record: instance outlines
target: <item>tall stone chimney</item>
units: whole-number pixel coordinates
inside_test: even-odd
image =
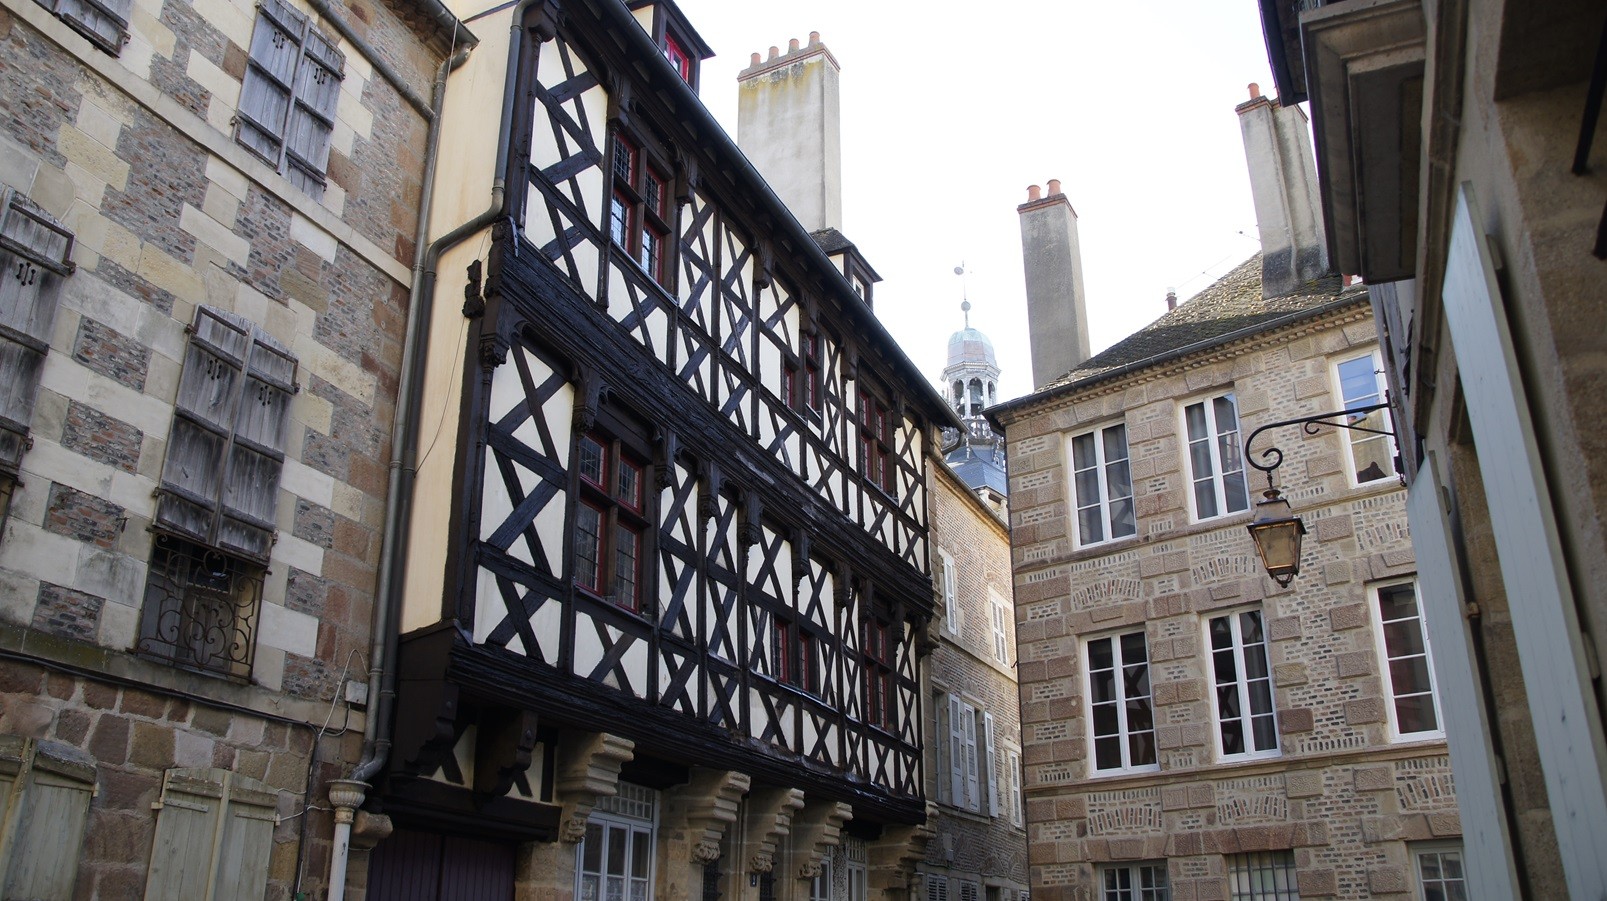
[[[1236,107],[1240,120],[1262,248],[1264,299],[1286,295],[1329,273],[1329,262],[1307,117],[1297,106],[1283,107],[1260,93],[1258,84],[1249,84],[1250,99]]]
[[[739,73],[738,146],[804,227],[811,232],[842,226],[839,76],[840,66],[819,38],[818,32],[811,32],[807,47],[792,39],[785,55],[772,46],[765,61],[755,52],[748,68]]]
[[[1038,185],[1029,186],[1027,202],[1018,206],[1025,275],[1033,382],[1039,388],[1070,371],[1090,356],[1089,341],[1076,213],[1061,190],[1059,180],[1048,181],[1048,196],[1042,196]]]

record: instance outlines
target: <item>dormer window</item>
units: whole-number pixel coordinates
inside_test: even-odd
[[[684,15],[672,0],[629,0],[628,4],[634,16],[651,37],[678,76],[695,90],[698,86],[699,62],[713,56],[712,50],[691,27]]]

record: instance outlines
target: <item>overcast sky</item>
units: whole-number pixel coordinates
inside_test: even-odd
[[[947,337],[961,326],[961,280],[952,270],[964,261],[972,324],[990,336],[1002,362],[1001,400],[1028,393],[1031,380],[1017,206],[1026,200],[1026,185],[1058,178],[1078,215],[1092,348],[1096,353],[1163,314],[1168,287],[1185,299],[1259,249],[1235,106],[1247,98],[1246,83],[1258,82],[1273,96],[1255,0],[1151,0],[1145,3],[1095,3],[1088,0],[906,3],[887,0],[677,0],[717,56],[702,66],[702,100],[735,136],[737,76],[751,55],[817,30],[841,66],[844,231],[885,280],[876,287],[876,311],[907,353],[935,383],[944,365]]]

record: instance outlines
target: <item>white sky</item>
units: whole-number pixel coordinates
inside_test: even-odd
[[[1163,314],[1168,287],[1185,299],[1256,251],[1255,223],[1235,106],[1252,80],[1274,95],[1255,0],[1152,0],[1142,3],[1000,0],[988,4],[878,0],[678,0],[680,7],[718,56],[703,63],[701,97],[732,135],[736,134],[736,74],[757,53],[817,31],[841,65],[843,228],[885,280],[876,286],[876,312],[912,359],[935,383],[945,362],[947,337],[961,326],[961,280],[952,270],[964,260],[972,324],[990,336],[1000,356],[1002,400],[1028,393],[1031,380],[1017,206],[1026,200],[1026,186],[1057,177],[1078,215],[1092,349],[1096,353]]]

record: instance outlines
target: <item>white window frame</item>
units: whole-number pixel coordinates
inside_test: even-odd
[[[1379,349],[1375,347],[1363,353],[1337,358],[1331,363],[1330,372],[1335,396],[1339,409],[1347,409],[1352,406],[1362,406],[1383,402],[1386,397],[1387,388]],[[1382,441],[1388,448],[1389,461],[1393,462],[1399,451],[1393,436],[1341,430],[1345,439],[1345,458],[1349,483],[1353,487],[1370,486],[1384,484],[1397,477],[1392,465],[1381,478],[1359,481],[1355,450],[1358,443],[1365,440]],[[1345,397],[1340,372],[1340,366],[1365,359],[1370,362],[1374,374],[1375,390],[1373,395],[1352,400]],[[1367,419],[1355,419],[1352,424],[1366,424],[1368,419],[1377,418],[1377,422],[1366,426],[1383,431],[1394,431],[1390,411],[1386,408],[1367,415]]]
[[[1461,871],[1460,878],[1440,879],[1442,885],[1459,884],[1464,888],[1464,897],[1467,897],[1468,877],[1466,863],[1461,843],[1453,841],[1437,841],[1435,842],[1412,843],[1407,846],[1412,862],[1412,875],[1413,897],[1417,901],[1425,901],[1428,897],[1427,887],[1421,859],[1427,855],[1454,856]]]
[[[636,846],[635,837],[642,834],[647,836],[646,892],[644,901],[653,901],[656,876],[658,809],[658,791],[621,781],[618,794],[602,800],[607,807],[595,808],[588,817],[586,834],[576,845],[573,896],[577,901],[584,900],[583,887],[586,876],[596,876],[598,880],[595,901],[603,901],[608,898],[606,844],[599,850],[599,871],[586,870],[585,851],[594,826],[601,826],[601,835],[606,836],[610,828],[625,829],[627,838],[626,845],[627,859],[624,868],[624,889],[621,897],[626,901],[632,901],[631,882],[644,878],[631,876],[630,856]],[[650,812],[644,816],[636,812],[646,806]]]
[[[1247,607],[1214,612],[1201,617],[1202,646],[1206,655],[1206,668],[1210,674],[1209,700],[1212,717],[1215,752],[1219,761],[1227,762],[1271,758],[1281,756],[1281,744],[1276,711],[1276,696],[1273,683],[1270,654],[1270,639],[1265,611],[1258,607]],[[1228,622],[1232,642],[1231,647],[1235,672],[1233,687],[1241,710],[1246,751],[1226,753],[1222,739],[1222,719],[1218,691],[1226,686],[1218,685],[1210,627],[1212,621],[1225,618]],[[1246,650],[1241,616],[1250,612],[1260,617],[1262,634],[1261,647],[1265,666],[1273,744],[1270,748],[1255,748],[1254,733]]]
[[[1008,667],[1012,662],[1011,633],[1013,632],[1014,618],[1009,604],[991,585],[988,590],[992,621],[994,656],[999,663]]]
[[[1243,426],[1235,391],[1229,390],[1201,397],[1180,405],[1178,409],[1180,442],[1184,459],[1183,468],[1188,474],[1186,493],[1191,522],[1211,521],[1247,514],[1252,508],[1249,498],[1248,476],[1243,453]],[[1219,430],[1216,420],[1214,407],[1217,400],[1226,398],[1233,406],[1235,428],[1233,433],[1239,459],[1239,473],[1244,485],[1243,506],[1237,510],[1229,510],[1226,480],[1229,473],[1224,470],[1219,440],[1226,434]],[[1207,433],[1204,439],[1209,453],[1211,471],[1205,478],[1195,471],[1191,446],[1196,439],[1191,438],[1188,426],[1188,409],[1202,404]],[[1201,515],[1196,497],[1196,484],[1209,478],[1219,512],[1209,516]]]
[[[1021,754],[1018,748],[1006,747],[1006,761],[1007,777],[1009,782],[1011,822],[1013,826],[1024,827],[1024,804],[1022,788]]]
[[[1367,599],[1374,635],[1377,658],[1386,702],[1389,737],[1392,742],[1445,739],[1444,712],[1439,697],[1434,670],[1431,641],[1426,629],[1421,587],[1414,577],[1378,581],[1367,586]],[[1380,591],[1404,585],[1410,585],[1417,610],[1416,622],[1423,649],[1423,661],[1428,673],[1430,698],[1432,702],[1437,728],[1409,733],[1400,730],[1396,708],[1397,691],[1395,685],[1380,603]],[[1392,620],[1391,623],[1404,623],[1404,620]]]
[[[1131,763],[1131,740],[1133,733],[1127,724],[1127,709],[1129,702],[1121,672],[1128,665],[1121,656],[1121,639],[1128,635],[1137,634],[1143,636],[1146,669],[1150,671],[1147,679],[1150,685],[1148,700],[1151,719],[1150,733],[1154,744],[1156,722],[1153,683],[1153,665],[1147,631],[1141,628],[1092,636],[1081,642],[1083,686],[1086,709],[1085,737],[1087,744],[1087,771],[1090,777],[1097,777],[1154,772],[1160,770],[1158,745],[1153,763],[1135,764]],[[1115,767],[1099,768],[1096,743],[1093,687],[1090,648],[1095,643],[1107,640],[1111,642],[1114,669],[1115,707],[1117,715],[1117,736],[1120,742],[1121,764]]]
[[[940,584],[944,605],[944,630],[958,636],[960,628],[960,613],[957,588],[957,570],[953,556],[945,550],[939,548],[938,552],[941,572],[940,577]]]
[[[830,854],[822,855],[820,863],[820,870],[811,880],[808,901],[832,901],[832,870]]]
[[[1095,898],[1099,901],[1171,901],[1168,866],[1166,860],[1148,860],[1103,864],[1096,867]],[[1120,887],[1110,888],[1106,886],[1107,876],[1115,876],[1121,873],[1127,873],[1130,884],[1124,889]],[[1159,873],[1159,884],[1144,885],[1146,875],[1152,878]]]
[[[1072,522],[1070,530],[1074,548],[1092,547],[1134,537],[1137,533],[1136,496],[1132,474],[1130,445],[1125,421],[1109,424],[1067,437],[1065,450],[1066,468],[1070,476],[1069,496],[1072,500]],[[1075,444],[1078,439],[1092,437],[1095,457],[1092,469],[1095,475],[1097,497],[1081,498],[1078,489],[1077,473],[1085,470],[1078,469],[1075,452]],[[1133,531],[1119,535],[1115,535],[1115,524],[1112,514],[1112,504],[1125,498],[1133,508]],[[1111,467],[1119,463],[1128,464],[1128,494],[1121,498],[1112,498],[1109,478]],[[1097,509],[1103,537],[1089,541],[1082,534],[1080,514],[1084,508]],[[1105,433],[1118,428],[1122,430],[1122,444],[1125,455],[1120,461],[1107,460],[1104,437]]]

